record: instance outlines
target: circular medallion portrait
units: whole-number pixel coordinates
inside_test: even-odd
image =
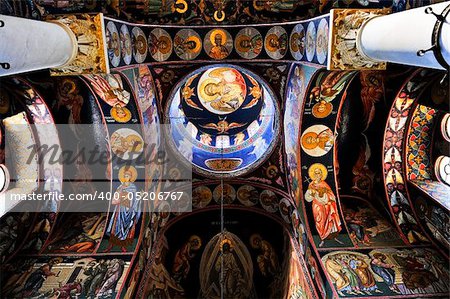
[[[301,24],[297,24],[294,28],[291,34],[290,39],[290,50],[291,54],[296,60],[300,60],[304,57],[305,49],[305,30],[303,25]]]
[[[220,29],[211,29],[206,35],[204,41],[204,49],[207,54],[212,58],[216,60],[220,60],[224,59],[229,56],[233,48],[233,41],[231,36],[226,30]]]
[[[147,44],[147,40],[145,35],[143,31],[138,27],[134,27],[132,30],[132,40],[133,52],[134,58],[137,63],[141,63],[144,62],[145,58],[146,58],[148,49]]]
[[[108,51],[107,50],[109,60],[112,66],[115,67],[119,66],[120,62],[121,54],[121,47],[120,42],[119,33],[116,26],[114,22],[111,21],[107,23],[106,30],[106,39]]]
[[[204,186],[200,186],[193,189],[192,194],[192,203],[193,207],[198,208],[202,208],[206,206],[211,202],[212,198],[212,192],[209,187]]]
[[[264,44],[265,44],[265,49],[268,55],[273,59],[280,59],[284,57],[287,51],[288,45],[288,36],[286,31],[283,27],[279,26],[275,26],[270,29],[267,33]]]
[[[125,107],[123,107],[118,104],[117,104],[110,110],[110,114],[113,119],[120,123],[125,123],[129,121],[131,119],[132,115],[129,109]]]
[[[307,60],[311,62],[313,60],[316,48],[316,27],[313,21],[308,24],[306,35],[306,54]]]
[[[249,185],[246,185],[239,187],[237,191],[237,197],[240,202],[245,206],[253,206],[257,204],[259,200],[259,193],[253,186]]]
[[[333,107],[333,105],[329,102],[326,101],[322,99],[321,99],[313,106],[312,111],[313,116],[317,118],[324,118],[328,116],[332,113]]]
[[[199,54],[202,48],[202,44],[201,39],[197,32],[191,29],[183,29],[178,31],[174,39],[174,51],[178,57],[184,60],[191,60],[196,58]]]
[[[283,198],[280,200],[279,207],[279,211],[283,219],[286,223],[291,223],[291,217],[292,209],[293,211],[292,205],[288,199],[287,198]]]
[[[261,53],[263,46],[263,40],[262,36],[257,29],[251,27],[247,27],[249,28],[244,28],[240,30],[236,36],[234,43],[235,48],[237,53],[243,58],[248,59],[252,59],[257,57]]]
[[[223,203],[226,204],[231,204],[236,198],[236,192],[234,188],[234,187],[229,184],[221,184],[216,187],[213,192],[213,197],[216,203],[221,203],[223,197]]]
[[[260,197],[260,202],[263,208],[267,211],[273,213],[277,211],[279,206],[278,203],[278,199],[276,195],[273,191],[267,190],[265,190],[261,192]]]
[[[152,30],[148,38],[149,50],[152,57],[154,59],[157,61],[164,61],[168,59],[172,53],[172,40],[168,32],[161,28],[157,28]]]
[[[318,27],[317,31],[316,48],[316,56],[319,63],[323,65],[326,60],[328,51],[328,46],[329,28],[328,23],[326,19],[322,19],[319,24]]]
[[[209,111],[216,114],[223,115],[236,111],[242,104],[246,95],[246,84],[242,74],[237,70],[230,68],[212,68],[206,71],[200,78],[198,86],[198,94],[201,104]]]
[[[132,55],[132,47],[131,38],[127,25],[125,25],[125,24],[121,26],[120,31],[120,41],[122,57],[125,64],[129,65],[131,61]]]
[[[334,135],[331,129],[326,126],[322,125],[313,125],[304,131],[301,137],[301,146],[304,151],[309,155],[314,157],[318,157],[322,156],[326,154],[330,151],[334,144]]]
[[[132,160],[137,158],[143,151],[144,143],[143,139],[137,131],[127,128],[119,129],[112,134],[110,139],[111,149],[113,153],[122,159],[127,160]]]

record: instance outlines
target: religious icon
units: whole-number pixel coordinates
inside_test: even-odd
[[[174,50],[178,57],[184,60],[191,60],[196,58],[199,54],[201,50],[202,46],[201,39],[197,32],[191,29],[182,29],[175,35],[174,42]]]
[[[122,56],[125,63],[125,64],[129,65],[131,61],[132,55],[132,50],[131,39],[129,31],[127,25],[125,25],[125,24],[121,26],[120,31],[120,41]]]
[[[193,207],[198,208],[202,208],[208,205],[212,199],[212,194],[211,189],[205,186],[200,186],[195,188],[192,192],[192,203]]]
[[[305,200],[308,202],[312,202],[312,209],[317,231],[321,240],[319,247],[323,246],[325,239],[334,238],[336,242],[342,244],[342,242],[336,239],[337,236],[342,229],[335,196],[329,185],[325,182],[328,172],[325,166],[319,163],[315,163],[309,167],[308,172],[311,181],[305,194]]]
[[[201,289],[199,298],[219,298],[234,299],[255,298],[253,282],[253,268],[251,255],[243,242],[235,235],[229,232],[225,231],[216,235],[209,241],[205,247],[201,258],[199,271],[200,273],[200,283]]]
[[[319,63],[322,64],[325,62],[327,56],[328,48],[329,27],[326,19],[322,19],[319,24],[317,29],[316,50],[316,56]]]
[[[233,43],[231,35],[226,31],[222,29],[213,29],[209,31],[205,37],[204,44],[205,52],[212,58],[217,60],[221,60],[229,56],[231,52],[233,47]]]
[[[283,198],[280,200],[279,207],[280,213],[283,219],[286,223],[290,223],[291,221],[291,216],[292,206],[288,199],[287,198]]]
[[[256,57],[261,53],[263,46],[263,41],[262,36],[257,29],[252,27],[248,27],[240,30],[237,35],[235,41],[235,48],[237,53],[242,57],[246,59],[252,59]]]
[[[240,202],[245,206],[253,206],[257,204],[259,199],[259,193],[253,186],[249,185],[246,185],[239,187],[237,191],[237,197]]]
[[[315,52],[316,52],[316,28],[314,22],[310,22],[308,25],[306,35],[306,54],[307,60],[311,62],[313,60]]]
[[[39,291],[43,286],[45,282],[49,277],[58,275],[56,273],[52,272],[52,268],[57,265],[63,262],[63,258],[59,257],[54,257],[49,262],[44,264],[32,272],[28,277],[20,293],[20,297],[27,298],[35,297],[39,295]]]
[[[239,108],[243,103],[247,93],[245,80],[242,74],[236,69],[225,67],[216,67],[208,70],[201,76],[198,85],[198,94],[201,104],[209,111],[221,115],[227,114],[233,112]]]
[[[111,63],[115,68],[119,65],[120,61],[121,54],[120,43],[119,33],[116,26],[113,21],[109,21],[106,27],[106,39],[108,51],[108,56]]]
[[[123,253],[127,251],[126,247],[132,244],[134,239],[136,224],[140,217],[140,201],[136,199],[135,193],[137,192],[137,188],[134,183],[138,177],[137,170],[132,166],[125,165],[119,169],[118,177],[121,183],[114,193],[112,203],[115,207],[107,228],[106,233],[109,237],[109,244],[105,252],[109,252],[115,246],[120,246]]]
[[[190,265],[190,261],[194,258],[196,253],[200,248],[202,244],[200,237],[196,235],[192,235],[187,242],[185,242],[182,246],[177,252],[174,259],[172,270],[173,278],[179,283],[187,278],[190,271],[191,266]]]
[[[316,101],[312,109],[312,113],[314,117],[319,118],[324,118],[328,116],[332,113],[333,109],[332,101],[340,94],[346,85],[345,85],[351,75],[352,77],[352,72],[330,72],[325,78],[319,79],[320,85],[316,86],[311,90],[310,95],[310,99]]]
[[[134,130],[127,128],[122,128],[114,132],[111,136],[111,148],[112,152],[121,158],[127,160],[131,160],[137,158],[141,154],[143,150],[144,144],[143,140],[139,133]]]
[[[278,199],[276,195],[273,191],[269,190],[263,190],[260,195],[260,202],[263,208],[267,211],[273,213],[277,211],[279,207],[278,203]]]
[[[266,240],[262,239],[261,235],[257,234],[253,234],[250,238],[250,243],[253,249],[260,249],[261,253],[257,257],[257,261],[258,267],[261,272],[264,276],[270,276],[274,277],[280,274],[281,270],[279,262],[278,257],[272,245]]]
[[[232,171],[236,169],[242,164],[243,160],[239,158],[221,158],[217,159],[213,158],[214,159],[209,159],[205,160],[205,165],[209,167],[211,169],[217,171]]]
[[[288,36],[286,31],[283,27],[279,26],[275,26],[270,29],[267,33],[265,40],[265,48],[268,55],[273,59],[279,59],[283,58],[287,51],[288,43]]]
[[[113,117],[117,122],[124,123],[128,122],[131,118],[132,117],[131,113],[129,109],[125,107],[122,107],[118,104],[115,105],[110,111],[111,117]]]
[[[157,28],[152,30],[149,36],[148,42],[149,44],[149,48],[151,55],[155,60],[160,61],[164,61],[168,59],[172,52],[172,40],[169,34],[165,30],[160,28]]]
[[[327,127],[323,125],[313,125],[304,131],[301,137],[301,146],[304,151],[309,155],[314,157],[318,157],[322,156],[326,154],[330,151],[334,144],[334,140],[335,138],[333,132]]]
[[[312,114],[317,118],[324,118],[331,114],[331,113],[333,109],[333,105],[330,103],[324,100],[320,100],[313,106],[312,110]]]
[[[144,62],[145,58],[146,58],[148,49],[146,36],[145,35],[141,28],[135,26],[132,30],[132,40],[133,54],[134,58],[137,63],[140,63]]]
[[[305,51],[305,30],[303,25],[301,24],[297,24],[294,28],[291,34],[290,39],[290,50],[292,55],[296,60],[300,60],[303,58]]]
[[[214,200],[218,203],[221,203],[223,198],[223,203],[226,204],[231,204],[236,198],[236,192],[234,188],[234,187],[229,184],[221,184],[216,187],[213,192],[213,196]]]
[[[217,124],[213,123],[209,123],[205,125],[201,125],[201,127],[209,129],[213,129],[217,130],[218,134],[226,134],[230,129],[243,127],[244,125],[245,127],[246,123],[239,123],[233,122],[229,123],[225,120],[226,118],[224,119],[219,121]]]
[[[127,105],[130,99],[131,95],[128,91],[124,89],[122,78],[119,74],[109,74],[105,75],[86,75],[85,78],[87,78],[95,92],[104,102],[113,107],[117,105],[123,107]]]

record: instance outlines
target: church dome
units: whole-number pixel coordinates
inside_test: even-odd
[[[166,114],[167,122],[171,125],[168,134],[170,144],[174,147],[175,151],[183,156],[185,161],[189,162],[197,172],[218,177],[236,176],[248,172],[261,164],[270,153],[279,134],[279,113],[274,94],[263,80],[253,73],[243,68],[231,65],[215,65],[201,68],[186,76],[176,87],[169,98]]]

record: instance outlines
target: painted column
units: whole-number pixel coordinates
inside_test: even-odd
[[[75,57],[77,53],[77,44],[76,37],[67,26],[56,22],[46,22],[33,20],[22,18],[0,15],[0,76],[16,74],[36,70],[61,67],[71,62]]]
[[[450,4],[449,2],[443,2],[441,3],[419,8],[413,9],[398,13],[373,17],[363,24],[359,33],[357,45],[359,51],[365,56],[371,60],[378,61],[392,62],[401,64],[439,69],[445,69],[436,59],[433,51],[427,51],[421,56],[417,55],[417,51],[430,49],[432,46],[432,37],[437,18],[434,14],[441,15]],[[447,64],[450,64],[450,14],[442,17],[442,27],[440,35],[437,39],[440,47],[440,51]]]

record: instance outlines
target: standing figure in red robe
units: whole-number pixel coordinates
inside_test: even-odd
[[[325,166],[319,163],[316,163],[311,166],[308,171],[312,182],[309,184],[308,189],[305,194],[305,200],[308,202],[312,202],[312,207],[315,225],[321,240],[319,247],[323,246],[324,240],[334,238],[334,240],[340,244],[344,244],[336,238],[341,229],[341,221],[339,217],[335,196],[329,185],[324,181],[326,177],[327,173]]]

